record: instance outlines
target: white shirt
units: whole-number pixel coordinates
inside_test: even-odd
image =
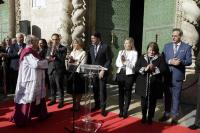
[[[173,42],[173,46],[174,54],[176,54],[177,53],[179,48],[181,44],[181,42],[177,43],[179,44],[174,44]]]
[[[80,62],[80,64],[77,69],[76,72],[78,72],[79,74],[80,70],[80,65],[85,64],[86,64],[87,60],[87,56],[85,51],[82,49],[78,50],[74,50],[70,53],[70,57],[71,55],[75,61],[75,63],[73,64],[78,65]],[[68,65],[70,65],[69,63]]]
[[[119,73],[122,67],[125,67],[126,69],[126,75],[134,74],[135,73],[135,69],[134,69],[137,59],[138,54],[137,51],[133,50],[128,51],[126,50],[120,50],[118,54],[118,56],[116,60],[116,65],[118,69],[117,68],[117,73]],[[122,53],[123,55],[125,51],[125,60],[126,60],[124,64],[123,65],[121,59]]]

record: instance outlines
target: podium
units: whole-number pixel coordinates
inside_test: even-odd
[[[102,123],[97,121],[92,120],[91,115],[91,100],[93,89],[93,84],[92,82],[94,78],[96,78],[101,70],[107,70],[107,69],[98,65],[93,65],[83,64],[85,65],[80,65],[80,70],[83,74],[84,72],[85,81],[88,85],[89,86],[85,86],[84,104],[85,108],[85,114],[81,120],[76,122],[76,124],[75,128],[82,130],[86,132],[90,132],[94,133],[97,132],[102,125]]]

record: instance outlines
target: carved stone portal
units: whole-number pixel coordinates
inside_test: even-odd
[[[186,79],[184,83],[182,96],[181,98],[183,102],[188,103],[196,104],[196,97],[198,77],[198,73],[196,73],[195,68],[195,62],[197,53],[199,49],[199,23],[198,21],[200,17],[200,10],[199,6],[200,0],[177,0],[176,23],[176,25],[174,26],[181,28],[183,32],[183,36],[182,40],[185,42],[189,43],[192,47],[192,62],[193,62],[191,66],[187,67],[186,72]]]

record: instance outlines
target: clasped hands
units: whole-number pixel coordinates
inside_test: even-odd
[[[170,64],[176,66],[180,65],[181,62],[180,59],[176,58],[172,58],[171,60],[170,58]]]
[[[147,71],[150,72],[154,72],[155,70],[155,66],[152,64],[148,64],[145,68],[146,73]]]

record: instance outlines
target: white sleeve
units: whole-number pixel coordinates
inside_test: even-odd
[[[87,55],[85,51],[84,51],[80,59],[81,63],[82,64],[86,64],[87,60]]]
[[[31,54],[28,55],[23,58],[27,61],[27,62],[30,68],[47,69],[48,67],[48,61],[46,60],[40,60],[35,57]]]
[[[137,56],[138,56],[137,52],[133,52],[132,55],[133,53],[131,60],[129,60],[125,61],[126,68],[127,67],[133,69],[135,66],[137,60]]]
[[[118,68],[122,67],[123,65],[121,61],[121,52],[123,51],[119,51],[118,54],[116,61],[116,63],[115,63]]]

